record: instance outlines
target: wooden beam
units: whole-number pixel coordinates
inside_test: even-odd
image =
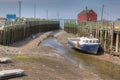
[[[110,42],[111,46],[110,44],[110,50],[112,50],[113,46],[113,42],[114,30],[114,23],[112,23],[111,30],[111,44]]]
[[[104,44],[104,49],[106,52],[106,46],[107,34],[107,30],[105,30],[105,32],[104,39],[105,37]]]
[[[118,52],[119,44],[119,34],[117,32],[116,37],[116,52]]]
[[[6,79],[15,77],[19,76],[23,76],[24,74],[24,70],[20,69],[15,69],[11,70],[6,70],[0,71],[0,80],[6,80]]]

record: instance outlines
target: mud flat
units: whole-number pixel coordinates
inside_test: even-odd
[[[0,56],[3,57],[9,57],[13,59],[13,62],[11,63],[4,64],[0,64],[0,70],[6,70],[19,68],[25,70],[25,73],[26,75],[22,77],[18,77],[10,79],[8,80],[103,80],[96,74],[95,74],[87,69],[83,68],[81,68],[78,66],[73,64],[69,61],[67,60],[62,56],[57,53],[53,48],[46,46],[40,45],[40,41],[41,42],[51,35],[51,33],[54,35],[59,42],[67,47],[67,40],[66,42],[67,37],[73,36],[75,36],[71,34],[67,34],[66,32],[60,30],[60,31],[53,32],[42,33],[35,35],[34,36],[24,40],[16,43],[9,46],[0,46]],[[39,43],[39,47],[38,45]]]

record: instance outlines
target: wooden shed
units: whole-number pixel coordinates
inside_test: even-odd
[[[83,21],[81,22],[86,21],[97,21],[97,14],[91,9],[89,10],[84,10],[77,15],[78,22],[79,21]]]

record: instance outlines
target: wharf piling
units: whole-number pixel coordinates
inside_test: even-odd
[[[44,20],[38,20],[34,19],[36,20],[28,20],[20,22],[19,21],[17,22],[9,22],[9,21],[5,23],[5,28],[4,26],[3,30],[0,30],[0,44],[5,45],[13,44],[14,43],[18,41],[20,41],[26,38],[36,34],[40,32],[45,32],[53,30],[56,30],[60,28],[59,25],[59,21]]]
[[[96,38],[98,38],[100,43],[100,45],[104,51],[104,52],[109,53],[113,55],[115,55],[120,56],[120,43],[119,45],[120,41],[120,36],[119,38],[120,34],[120,25],[116,23],[119,23],[120,23],[120,22],[115,23],[117,22],[113,22],[108,21],[100,22],[83,22],[69,21],[65,21],[65,24],[64,29],[66,32],[75,34],[79,36],[79,37],[84,36],[89,36],[91,34]]]

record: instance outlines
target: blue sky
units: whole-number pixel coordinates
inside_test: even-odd
[[[34,5],[36,5],[36,17],[41,18],[46,18],[46,13],[48,9],[48,18],[53,19],[57,18],[57,14],[59,13],[59,17],[63,19],[75,19],[77,18],[77,14],[83,10],[87,5],[88,9],[92,9],[96,12],[98,16],[98,20],[100,20],[101,16],[102,7],[103,3],[105,5],[104,12],[104,19],[113,20],[117,20],[115,19],[120,18],[120,0],[21,0],[22,2],[22,17],[34,17]],[[18,8],[18,1],[20,0],[0,0],[0,16],[4,16],[5,18],[6,14],[16,14],[18,16],[19,11]]]

